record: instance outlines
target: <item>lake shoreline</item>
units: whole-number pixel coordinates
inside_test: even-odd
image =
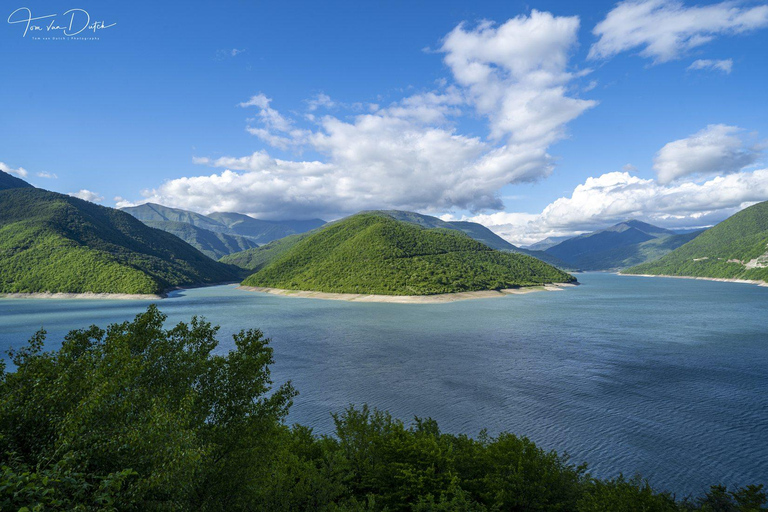
[[[499,298],[509,295],[519,295],[542,291],[561,291],[569,287],[576,287],[579,283],[555,283],[551,284],[497,290],[486,290],[427,295],[387,295],[320,292],[316,291],[289,290],[265,287],[238,286],[237,289],[251,292],[264,293],[286,297],[319,299],[326,300],[338,300],[350,302],[385,303],[414,304],[438,304],[469,300]]]
[[[755,285],[763,287],[768,287],[768,282],[756,280],[752,280],[729,278],[712,278],[708,277],[686,276],[663,275],[643,274],[632,274],[618,273],[617,271],[616,275],[623,276],[649,277],[664,278],[688,279],[693,280],[701,280],[732,283],[749,284]]]
[[[58,292],[22,292],[0,293],[0,299],[51,299],[66,300],[75,299],[92,300],[96,299],[101,300],[160,300],[168,298],[171,292],[215,286],[223,286],[236,284],[240,283],[229,281],[231,282],[211,283],[170,288],[159,294],[144,294],[110,293],[86,292],[80,293]]]

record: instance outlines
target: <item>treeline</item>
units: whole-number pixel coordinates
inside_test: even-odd
[[[422,295],[507,288],[557,282],[569,282],[575,280],[572,276],[533,257],[496,251],[456,230],[426,229],[379,214],[358,214],[330,225],[313,234],[292,240],[292,248],[274,246],[275,259],[245,280],[243,285],[339,293],[354,293],[400,295]]]
[[[58,351],[44,352],[45,332],[39,332],[25,346],[9,355],[14,369],[0,372],[0,511],[77,510],[85,511],[160,510],[268,511],[299,510],[356,511],[361,510],[420,511],[551,510],[572,511],[750,511],[765,510],[766,496],[761,485],[729,490],[717,485],[702,497],[681,499],[653,489],[640,478],[603,480],[590,477],[587,466],[574,464],[565,456],[543,450],[529,440],[505,432],[494,437],[483,433],[477,438],[442,433],[434,420],[417,418],[408,426],[381,411],[352,407],[335,417],[335,434],[320,437],[304,426],[286,426],[284,421],[296,392],[289,382],[275,388],[269,375],[274,353],[260,330],[244,331],[234,336],[235,349],[225,355],[218,349],[217,328],[199,319],[164,330],[165,317],[153,306],[130,322],[69,332]]]

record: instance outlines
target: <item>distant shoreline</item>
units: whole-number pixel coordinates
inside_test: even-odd
[[[56,292],[33,292],[25,293],[19,292],[17,293],[0,293],[0,299],[87,299],[114,300],[156,300],[164,298],[164,295],[152,294],[136,294],[114,293],[96,293],[92,292],[78,293]]]
[[[641,274],[630,274],[617,272],[616,275],[625,276],[648,277],[674,278],[679,279],[707,280],[708,281],[750,284],[768,288],[768,282],[757,280],[734,279],[726,278],[714,278],[708,277],[686,276],[663,275]]]
[[[384,295],[368,294],[334,293],[312,291],[290,290],[264,287],[238,286],[238,289],[252,292],[265,293],[287,297],[345,301],[350,302],[385,303],[418,304],[431,304],[446,303],[466,300],[498,298],[510,295],[519,295],[541,291],[561,291],[566,288],[577,286],[579,283],[555,283],[550,284],[507,289],[474,291],[427,295]]]
[[[138,294],[116,293],[104,293],[88,292],[80,293],[58,292],[22,292],[0,293],[0,299],[60,299],[111,300],[160,300],[168,298],[169,294],[176,291],[216,286],[222,286],[236,284],[240,283],[229,281],[220,283],[210,283],[170,288],[159,294]]]

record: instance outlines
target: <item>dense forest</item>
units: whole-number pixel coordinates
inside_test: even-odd
[[[306,234],[293,234],[258,247],[237,252],[220,258],[220,262],[233,265],[252,271],[257,271],[264,267],[268,264],[277,259],[290,249],[297,243],[308,235]]]
[[[239,269],[212,260],[175,236],[160,230],[149,228],[133,217],[121,211],[101,206],[66,195],[29,187],[0,190],[0,293],[22,292],[119,293],[141,294],[156,293],[177,286],[238,280],[241,275]]]
[[[256,329],[234,335],[235,348],[227,354],[218,349],[217,328],[198,318],[165,330],[166,317],[153,306],[130,322],[72,331],[62,340],[51,340],[60,350],[44,351],[45,332],[36,333],[25,346],[9,353],[9,370],[0,363],[0,511],[74,510],[87,511],[265,511],[314,510],[337,511],[586,511],[765,511],[766,495],[760,484],[730,489],[717,485],[701,497],[676,497],[655,489],[639,477],[617,477],[605,480],[590,476],[588,467],[510,433],[480,434],[477,438],[441,432],[436,421],[420,417],[407,424],[377,409],[351,407],[335,415],[335,433],[322,437],[305,426],[284,424],[296,391],[289,382],[275,387],[269,375],[274,355],[268,340]]]
[[[756,280],[768,281],[768,202],[762,202],[746,208],[701,234],[689,242],[656,261],[629,268],[624,272],[630,274],[644,274]]]
[[[298,241],[263,268],[243,281],[243,285],[326,292],[401,295],[421,295],[507,288],[557,282],[568,282],[576,280],[572,276],[530,256],[497,251],[456,230],[427,229],[380,214],[366,213],[352,216],[332,224]]]

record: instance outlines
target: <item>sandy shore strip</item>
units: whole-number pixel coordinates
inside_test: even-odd
[[[196,285],[171,288],[159,294],[136,294],[114,293],[99,293],[89,292],[81,293],[49,292],[13,293],[0,293],[0,299],[77,299],[120,300],[158,300],[165,299],[175,292],[200,288],[229,285],[237,285],[239,282],[231,282],[213,283],[208,283]]]
[[[500,298],[509,295],[518,295],[541,291],[561,291],[566,288],[577,286],[577,283],[557,283],[538,286],[524,287],[509,289],[463,292],[429,295],[418,295],[408,296],[341,293],[331,293],[312,291],[289,290],[263,287],[240,286],[237,288],[247,291],[257,292],[289,297],[306,298],[355,302],[399,303],[404,304],[434,304],[476,299]]]
[[[700,280],[735,283],[750,284],[768,288],[768,283],[764,281],[756,280],[735,279],[721,278],[698,277],[694,276],[684,276],[662,275],[640,274],[632,274],[618,273],[615,275],[625,276],[648,277],[654,277],[684,279]]]
[[[0,294],[0,299],[71,299],[128,300],[158,300],[163,298],[163,296],[154,294],[133,294],[111,293],[94,293],[90,292],[84,293],[43,292],[42,292],[36,292],[32,293],[12,293]]]

